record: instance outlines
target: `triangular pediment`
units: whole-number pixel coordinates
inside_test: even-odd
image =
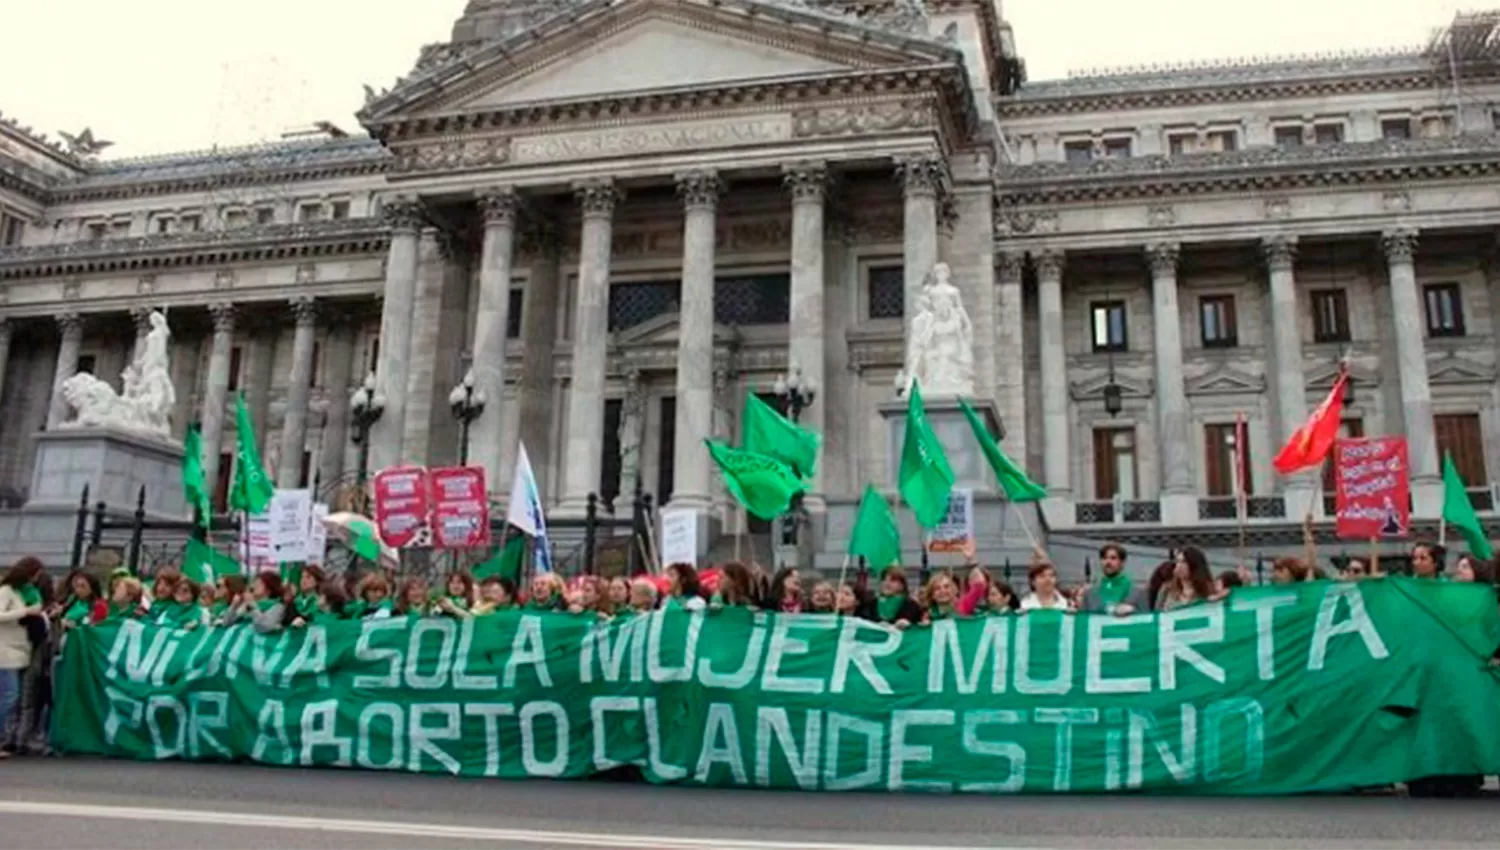
[[[1185,388],[1187,395],[1249,394],[1259,393],[1265,391],[1266,383],[1264,377],[1247,372],[1229,365],[1219,365],[1208,372],[1188,380]]]
[[[1102,400],[1105,388],[1112,380],[1107,374],[1072,382],[1071,393],[1074,401]],[[1137,380],[1124,375],[1115,375],[1113,382],[1121,388],[1121,398],[1148,398],[1152,396],[1153,386],[1151,380]]]
[[[1444,356],[1429,361],[1429,381],[1433,384],[1493,383],[1497,376],[1493,365],[1481,362],[1450,352]]]
[[[662,314],[617,332],[614,341],[616,346],[623,350],[665,347],[675,349],[679,339],[680,317],[677,312]],[[734,328],[715,323],[713,336],[715,348],[732,347],[738,344],[741,336]]]
[[[528,32],[495,44],[455,51],[451,60],[419,71],[367,105],[360,118],[369,126],[402,117],[415,118],[486,112],[534,104],[811,77],[873,69],[962,62],[960,52],[931,38],[905,36],[790,4],[744,0],[595,0],[578,5]]]
[[[1306,375],[1306,389],[1310,392],[1325,393],[1331,390],[1341,370],[1337,362],[1308,368]],[[1348,369],[1350,378],[1356,387],[1363,386],[1377,386],[1379,382],[1377,373],[1352,364]]]

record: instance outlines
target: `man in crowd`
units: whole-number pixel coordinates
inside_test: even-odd
[[[1118,544],[1108,543],[1100,548],[1099,555],[1102,576],[1099,581],[1088,586],[1080,598],[1080,610],[1088,612],[1107,612],[1117,616],[1125,616],[1140,611],[1148,611],[1149,607],[1143,597],[1141,589],[1137,588],[1131,578],[1124,570],[1127,555],[1126,550]]]

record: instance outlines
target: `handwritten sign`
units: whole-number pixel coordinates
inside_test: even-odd
[[[381,538],[387,545],[398,548],[413,547],[424,537],[429,513],[429,494],[426,469],[414,466],[385,468],[375,476],[373,487],[377,528]]]
[[[1336,440],[1334,451],[1336,489],[1336,532],[1339,537],[1349,539],[1398,538],[1407,536],[1410,525],[1408,446],[1405,437],[1360,438]]]
[[[437,468],[430,470],[428,477],[432,510],[433,548],[454,549],[487,546],[490,540],[488,499],[484,467],[475,466]]]
[[[276,490],[267,511],[270,528],[271,558],[278,563],[303,561],[307,560],[312,508],[312,495],[310,489]]]
[[[660,515],[662,533],[660,554],[664,566],[676,563],[687,563],[696,566],[698,561],[697,520],[697,513],[691,510],[672,509],[662,511]]]
[[[935,553],[941,552],[966,553],[973,548],[974,532],[973,489],[955,488],[950,493],[946,515],[930,533],[928,544],[929,551]]]

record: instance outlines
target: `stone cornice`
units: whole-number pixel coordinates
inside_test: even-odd
[[[1002,206],[1095,201],[1230,192],[1333,187],[1428,180],[1466,179],[1500,173],[1500,133],[1436,139],[1347,143],[1287,149],[1259,147],[1239,151],[1181,156],[1152,156],[1102,160],[1079,164],[1052,162],[1018,166],[1001,166],[996,169],[997,198]]]
[[[0,250],[0,279],[11,279],[190,266],[213,266],[246,261],[384,252],[389,240],[389,230],[377,219],[352,219],[308,224],[277,224],[225,230],[90,241]]]
[[[7,189],[38,202],[45,202],[48,197],[48,188],[56,179],[24,163],[7,157],[0,157],[0,189]]]

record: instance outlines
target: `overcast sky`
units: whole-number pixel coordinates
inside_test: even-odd
[[[277,137],[283,130],[327,119],[354,131],[364,82],[381,89],[409,70],[421,45],[446,39],[466,0],[411,0],[381,3],[368,0],[253,0],[245,4],[195,0],[0,0],[5,24],[0,59],[0,111],[50,135],[91,126],[97,136],[117,142],[107,155],[128,156],[252,142]],[[1199,0],[1004,0],[1003,14],[1011,22],[1031,79],[1055,78],[1075,69],[1206,59],[1387,47],[1418,43],[1450,19],[1461,0],[1262,0],[1222,3]]]

